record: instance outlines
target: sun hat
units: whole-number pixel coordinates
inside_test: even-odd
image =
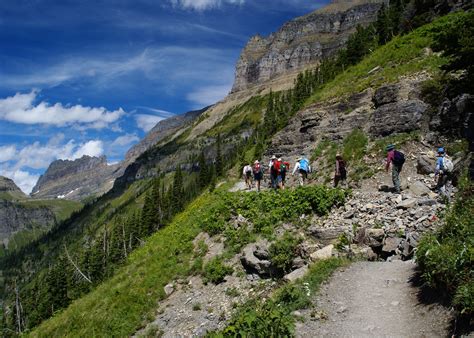
[[[277,161],[282,161],[282,158],[278,158]]]
[[[271,159],[277,159],[275,155],[272,155]]]
[[[257,160],[253,163],[255,164],[259,164],[259,161]]]
[[[386,148],[387,152],[388,151],[395,149],[395,146],[393,144],[389,144]]]
[[[442,147],[441,147],[439,148],[438,149],[438,153],[444,153],[445,151],[446,150]]]

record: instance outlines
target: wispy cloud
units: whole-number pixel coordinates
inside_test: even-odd
[[[151,130],[157,123],[165,119],[166,118],[154,115],[140,114],[136,114],[135,117],[136,122],[138,127],[144,131],[147,132]]]
[[[17,93],[13,96],[8,97],[0,100],[0,120],[3,120],[15,123],[32,125],[33,124],[42,124],[62,127],[77,124],[84,128],[102,129],[119,120],[125,113],[121,108],[114,111],[109,111],[102,107],[97,108],[93,107],[86,107],[81,105],[65,106],[59,102],[52,105],[44,101],[36,103],[38,92],[36,89],[27,94]]]
[[[195,10],[199,11],[221,7],[224,3],[225,4],[241,5],[245,3],[245,0],[169,0],[173,6],[178,7],[185,9]]]
[[[187,96],[187,100],[191,101],[195,106],[195,108],[199,108],[213,104],[223,99],[229,92],[231,88],[231,84],[226,84],[224,85],[215,85],[200,87],[191,92]]]

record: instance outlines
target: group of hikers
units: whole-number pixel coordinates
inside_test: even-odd
[[[268,165],[268,172],[270,179],[270,187],[274,189],[285,189],[286,177],[287,174],[290,170],[290,163],[273,155]],[[252,166],[249,164],[245,165],[243,169],[243,178],[244,176],[246,186],[249,190],[252,189],[252,177],[258,192],[261,188],[261,182],[264,177],[264,170],[259,160],[256,160]],[[303,157],[298,158],[295,164],[291,175],[299,174],[298,175],[299,186],[303,186],[308,178],[308,174],[312,172],[310,162],[304,155]],[[341,155],[337,154],[336,159],[335,186],[337,186],[341,181],[345,183],[347,175],[345,165]]]
[[[454,166],[452,162],[446,155],[445,149],[441,147],[437,151],[438,155],[436,160],[435,173],[436,191],[441,195],[449,200],[451,194],[452,174]],[[401,152],[395,149],[395,145],[391,144],[386,147],[387,154],[385,168],[387,172],[392,166],[392,179],[395,193],[399,194],[401,191],[400,174],[405,162],[405,155]],[[274,189],[285,189],[286,176],[290,169],[290,163],[273,155],[268,165],[268,174],[270,178],[270,187]],[[257,191],[261,190],[261,182],[264,177],[264,168],[257,159],[252,166],[248,164],[244,166],[243,171],[246,187],[251,191],[254,180]],[[309,160],[304,155],[297,159],[291,174],[293,177],[297,172],[298,176],[299,185],[303,186],[308,178],[308,174],[312,171]],[[337,187],[340,183],[345,185],[347,181],[347,173],[346,164],[341,154],[337,153],[335,158],[334,187]]]

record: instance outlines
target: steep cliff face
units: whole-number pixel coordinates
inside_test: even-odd
[[[105,156],[97,157],[84,156],[81,158],[73,161],[67,160],[58,160],[51,163],[44,175],[42,175],[33,189],[31,196],[35,198],[61,198],[75,200],[80,200],[91,195],[99,195],[105,193],[112,187],[114,179],[122,174],[122,169],[120,165],[108,165]]]
[[[12,202],[0,199],[0,242],[7,246],[11,237],[11,236],[20,231],[24,230],[29,231],[35,229],[46,229],[55,223],[56,218],[53,211],[46,207],[33,207],[19,203]]]
[[[365,25],[375,20],[382,0],[365,1],[335,1],[330,5],[307,15],[295,19],[285,24],[276,32],[267,37],[256,36],[252,38],[242,52],[236,68],[236,76],[232,92],[240,91],[287,73],[303,69],[307,66],[318,62],[323,58],[331,55],[345,44],[349,35],[353,32],[358,25]]]

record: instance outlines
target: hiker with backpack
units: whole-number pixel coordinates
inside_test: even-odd
[[[280,167],[281,185],[281,189],[285,189],[286,175],[290,167],[290,166],[289,162],[285,161],[284,162],[281,158],[279,159],[280,163]]]
[[[257,159],[254,163],[253,168],[253,176],[256,183],[256,187],[258,192],[260,191],[261,185],[261,181],[263,178],[263,171],[259,161]]]
[[[438,150],[438,154],[436,162],[435,173],[436,191],[437,189],[438,193],[445,197],[449,203],[451,195],[452,179],[454,167],[453,163],[447,156],[444,148],[440,147]]]
[[[298,158],[292,173],[293,176],[297,171],[299,174],[299,182],[300,186],[303,186],[308,176],[308,173],[312,171],[310,166],[309,161],[306,157],[301,157],[299,158]]]
[[[403,165],[405,161],[405,157],[403,153],[395,149],[395,145],[391,144],[386,147],[387,154],[386,165],[385,169],[387,173],[390,167],[390,163],[392,166],[392,179],[395,191],[395,193],[400,194],[401,190],[400,175]]]
[[[334,187],[337,187],[340,181],[344,186],[346,185],[346,181],[347,175],[346,166],[345,162],[339,152],[336,156],[335,176],[334,177]]]
[[[252,188],[252,172],[253,170],[249,163],[243,168],[243,176],[245,180],[245,183],[248,189],[251,190]]]
[[[278,167],[277,160],[277,159],[275,155],[274,154],[271,158],[269,165],[269,171],[271,182],[271,186],[273,189],[277,189],[278,185],[278,170],[277,165]]]

